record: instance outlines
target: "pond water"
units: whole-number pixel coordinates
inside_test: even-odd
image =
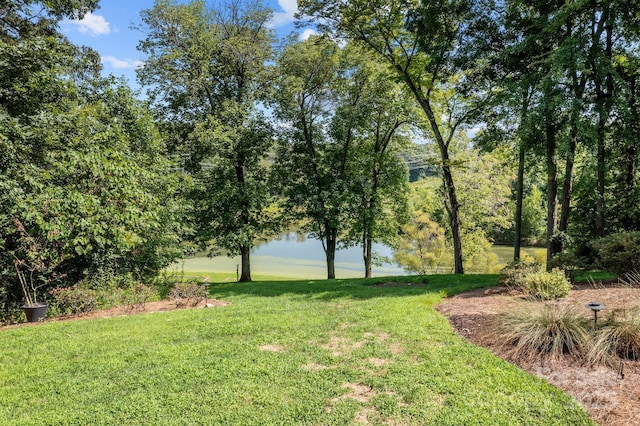
[[[251,274],[298,278],[326,278],[327,272],[325,254],[320,241],[300,235],[294,232],[290,232],[270,241],[261,244],[252,250],[251,259]],[[364,263],[360,246],[336,251],[336,278],[364,277]],[[222,256],[212,258],[204,257],[189,258],[184,260],[184,270],[203,272],[210,271],[234,273],[241,260],[239,256],[231,258]],[[402,268],[394,264],[386,264],[379,266],[372,266],[372,276],[382,276],[403,275],[407,274]],[[381,256],[392,258],[392,250],[387,246],[380,244],[374,244],[374,252]]]
[[[253,275],[263,275],[307,279],[317,279],[326,278],[327,273],[325,256],[320,240],[308,238],[295,232],[290,232],[270,241],[261,244],[252,250],[251,261],[251,270]],[[184,259],[176,269],[182,268],[186,272],[223,272],[235,274],[238,266],[241,262],[240,257],[217,256],[212,258],[206,257],[197,257]],[[364,265],[361,247],[356,247],[336,251],[336,278],[364,277]],[[406,271],[396,264],[387,263],[382,265],[372,267],[372,276],[387,276],[408,275]],[[499,263],[506,264],[513,258],[513,248],[506,246],[495,246],[491,249],[496,253]],[[374,251],[379,256],[393,258],[392,249],[382,244],[374,244]],[[537,258],[544,258],[545,249],[537,248],[523,248],[524,253]]]

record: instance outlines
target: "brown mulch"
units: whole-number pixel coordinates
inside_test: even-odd
[[[215,299],[202,300],[197,305],[179,306],[173,300],[167,300],[148,302],[135,307],[123,306],[118,306],[103,310],[74,315],[66,315],[57,317],[49,318],[42,322],[13,324],[0,327],[0,329],[30,326],[35,326],[43,323],[65,321],[73,321],[100,318],[107,318],[157,312],[162,312],[171,311],[179,309],[192,309],[218,307],[229,305],[231,303]]]
[[[605,367],[587,367],[569,359],[528,361],[513,359],[488,332],[489,320],[503,312],[540,307],[542,302],[527,301],[518,296],[509,294],[498,288],[484,290],[478,290],[461,294],[444,300],[437,306],[438,310],[446,316],[454,329],[460,334],[473,343],[484,347],[501,357],[527,371],[546,380],[569,394],[582,404],[596,422],[602,425],[640,425],[640,361],[625,361],[623,365],[624,379],[618,370]],[[592,301],[598,301],[607,307],[605,313],[614,309],[640,306],[640,289],[608,283],[599,286],[583,285],[575,286],[568,297],[551,303],[574,306],[584,309],[585,317],[592,319],[594,314],[583,306]]]

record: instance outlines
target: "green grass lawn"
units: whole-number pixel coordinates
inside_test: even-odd
[[[398,287],[370,287],[382,279],[212,284],[211,295],[233,303],[226,307],[143,314],[126,317],[53,323],[0,330],[0,425],[73,425],[100,424],[123,425],[337,425],[362,424],[421,425],[574,425],[593,424],[579,405],[564,393],[458,337],[433,305],[449,294],[494,284],[496,276],[431,276],[426,286]],[[393,281],[409,281],[417,277],[399,277]]]

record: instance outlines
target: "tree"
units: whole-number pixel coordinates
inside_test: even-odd
[[[54,138],[44,139],[39,137],[41,123],[54,120],[52,111],[65,100],[73,101],[75,94],[72,86],[66,77],[73,75],[76,64],[73,47],[57,30],[57,24],[63,17],[80,17],[97,6],[97,1],[62,1],[54,3],[24,0],[3,2],[0,8],[0,194],[0,272],[0,308],[4,319],[20,301],[20,290],[14,266],[15,257],[11,254],[18,245],[16,241],[20,234],[16,228],[21,223],[14,213],[18,201],[31,197],[24,185],[26,168],[41,169],[44,155],[50,148]],[[33,235],[35,239],[42,240],[41,236]]]
[[[166,131],[170,133],[176,153],[184,158],[184,166],[200,183],[196,192],[200,240],[226,250],[229,255],[241,254],[242,260],[241,281],[251,281],[250,251],[258,237],[268,232],[272,222],[266,211],[269,191],[263,165],[270,151],[270,130],[260,115],[258,105],[268,94],[269,63],[272,59],[273,32],[266,27],[273,13],[256,1],[234,0],[217,9],[208,8],[204,1],[195,0],[187,4],[164,0],[156,2],[153,8],[142,12],[143,27],[146,37],[139,45],[139,49],[148,55],[145,66],[138,73],[140,82],[147,86],[151,104]]]
[[[453,262],[450,247],[446,240],[446,229],[441,225],[443,212],[436,207],[441,205],[436,201],[440,197],[438,180],[434,178],[426,178],[410,184],[411,195],[410,200],[410,211],[409,220],[401,226],[399,242],[394,252],[395,261],[408,271],[422,275],[450,270]]]
[[[393,74],[373,56],[352,43],[341,50],[341,76],[338,89],[343,99],[335,115],[332,127],[336,140],[345,131],[352,133],[352,146],[343,161],[349,163],[346,171],[350,194],[358,198],[353,199],[349,215],[351,220],[342,239],[345,245],[361,244],[365,268],[365,277],[371,277],[374,254],[372,248],[374,242],[382,242],[391,246],[395,245],[398,230],[407,218],[407,170],[399,160],[400,150],[408,144],[408,126],[415,121],[417,115],[402,88],[393,82]]]
[[[339,245],[345,246],[362,244],[366,275],[371,276],[372,241],[390,241],[397,230],[403,209],[406,184],[406,172],[398,160],[397,149],[400,142],[400,129],[408,124],[410,111],[404,101],[390,96],[397,93],[397,87],[387,80],[388,76],[376,61],[356,46],[350,45],[340,48],[335,42],[323,37],[316,37],[303,42],[290,45],[284,50],[278,61],[281,78],[276,91],[278,95],[274,110],[277,117],[285,123],[275,167],[278,174],[285,205],[284,210],[291,212],[293,219],[303,223],[304,229],[322,241],[327,261],[327,274],[330,279],[335,277],[335,253]]]
[[[457,132],[473,119],[482,103],[471,102],[482,98],[478,96],[471,96],[471,84],[465,93],[448,90],[457,82],[462,82],[461,73],[463,69],[453,60],[461,41],[470,36],[465,31],[470,27],[464,24],[475,13],[470,2],[456,1],[434,4],[427,1],[420,6],[417,2],[395,2],[304,0],[299,3],[301,16],[309,16],[316,20],[322,29],[361,43],[389,65],[411,94],[425,115],[430,137],[435,141],[439,150],[441,171],[446,194],[445,201],[451,229],[454,252],[455,273],[464,273],[461,234],[460,205],[451,169],[450,145]],[[476,63],[470,60],[467,64]]]
[[[457,141],[455,154],[458,161],[454,170],[462,206],[460,212],[465,226],[462,231],[466,263],[469,271],[480,272],[494,272],[497,265],[497,259],[491,252],[491,242],[489,236],[511,226],[509,202],[511,195],[511,185],[514,178],[512,170],[505,164],[508,156],[501,150],[489,153],[482,153],[476,149],[469,149],[464,141]],[[440,272],[453,266],[453,259],[447,252],[451,246],[446,211],[437,200],[443,198],[444,190],[436,177],[430,177],[411,184],[412,190],[412,214],[408,223],[402,227],[399,248],[396,252],[396,260],[406,268],[417,273]]]
[[[5,313],[18,303],[16,285],[21,271],[11,271],[13,266],[28,267],[38,283],[66,285],[96,273],[130,274],[138,278],[152,276],[182,255],[178,245],[182,232],[180,222],[181,204],[176,201],[179,183],[177,176],[168,172],[172,164],[163,157],[164,143],[146,110],[125,85],[97,77],[99,69],[94,52],[72,46],[57,30],[57,21],[63,17],[80,17],[94,2],[70,2],[14,2],[2,13],[3,34],[0,43],[2,61],[0,91],[0,140],[3,150],[0,180],[2,208],[0,212],[0,243],[3,249],[0,256],[1,305]]]
[[[274,109],[277,118],[288,124],[280,136],[275,173],[279,176],[280,191],[284,197],[285,209],[296,219],[306,224],[305,230],[321,240],[326,257],[328,279],[335,279],[335,255],[339,236],[346,218],[346,199],[349,195],[346,183],[346,155],[349,151],[352,129],[350,125],[342,132],[339,140],[332,140],[329,130],[329,122],[336,108],[334,94],[338,71],[339,47],[328,39],[312,37],[306,41],[287,46],[278,59],[278,69],[281,77],[276,88],[276,103]]]
[[[530,140],[544,141],[547,182],[547,221],[548,267],[552,266],[553,257],[565,249],[567,238],[574,228],[588,229],[587,235],[603,235],[607,202],[613,198],[605,189],[615,174],[613,165],[608,164],[613,147],[609,137],[617,122],[612,113],[620,98],[616,99],[619,83],[614,59],[617,54],[625,56],[636,38],[637,19],[630,13],[629,4],[620,2],[531,2],[511,1],[507,3],[504,32],[511,35],[504,58],[516,75],[524,74],[532,78],[521,79],[529,83],[532,95],[528,104],[529,115],[534,119],[524,121],[523,134],[535,135]],[[582,180],[577,200],[573,190],[576,171]],[[588,191],[588,200],[582,192],[587,180],[593,181],[593,186]],[[571,224],[571,219],[586,220],[592,224]],[[590,178],[594,174],[578,167],[594,167],[595,179]],[[510,61],[521,56],[524,60]]]
[[[128,272],[138,277],[152,276],[182,255],[177,245],[181,233],[179,224],[181,207],[173,201],[179,185],[178,176],[168,173],[172,164],[163,157],[163,142],[146,112],[125,86],[111,88],[108,84],[91,93],[81,94],[92,97],[64,113],[58,110],[55,116],[22,128],[33,141],[41,141],[47,148],[41,161],[26,161],[12,168],[11,173],[15,187],[15,194],[6,212],[4,226],[8,251],[12,251],[13,243],[19,242],[22,234],[45,239],[48,244],[57,248],[50,253],[59,265],[58,271],[72,281],[102,270]],[[27,231],[21,233],[13,224],[17,219]],[[19,144],[20,139],[14,137],[12,141]]]

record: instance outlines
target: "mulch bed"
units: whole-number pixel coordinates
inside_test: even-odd
[[[541,359],[531,362],[511,358],[502,348],[500,343],[491,337],[487,329],[490,320],[500,313],[521,309],[531,309],[541,306],[541,302],[527,301],[518,296],[506,294],[500,288],[494,289],[472,291],[443,300],[436,308],[449,319],[452,326],[459,334],[475,344],[485,347],[497,355],[527,371],[544,379],[571,395],[584,406],[594,420],[602,425],[624,425],[634,426],[640,424],[640,361],[624,361],[624,380],[617,369],[602,367],[588,367],[568,359],[562,359],[553,361]],[[592,301],[597,301],[607,306],[608,310],[640,306],[640,288],[621,286],[617,282],[598,285],[582,284],[575,286],[568,297],[551,303],[574,305],[583,308],[585,317],[593,319],[593,314],[583,306]]]

